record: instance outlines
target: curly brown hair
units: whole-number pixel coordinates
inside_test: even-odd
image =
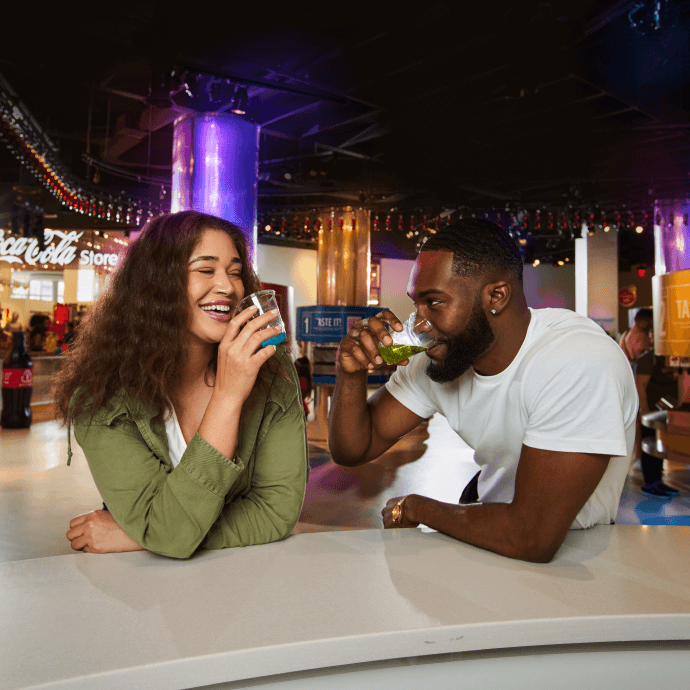
[[[83,319],[60,370],[53,381],[56,417],[65,421],[87,414],[93,417],[119,390],[159,411],[154,420],[161,419],[167,409],[185,362],[184,340],[189,318],[189,306],[187,294],[188,261],[203,232],[208,229],[225,231],[233,241],[242,262],[241,276],[246,295],[261,289],[259,279],[254,271],[247,242],[240,228],[225,220],[195,211],[184,211],[159,216],[149,221],[129,248],[108,289]],[[217,344],[209,363],[209,373],[215,373]]]

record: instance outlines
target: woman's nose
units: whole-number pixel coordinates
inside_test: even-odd
[[[216,287],[217,291],[229,295],[234,293],[234,287],[230,277],[225,274],[220,274],[216,283]]]

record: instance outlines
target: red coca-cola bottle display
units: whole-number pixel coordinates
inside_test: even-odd
[[[30,404],[32,392],[33,363],[26,346],[26,336],[24,332],[19,331],[14,333],[12,354],[4,362],[2,372],[2,412],[0,416],[0,423],[3,428],[10,429],[28,428],[31,424],[32,416]]]

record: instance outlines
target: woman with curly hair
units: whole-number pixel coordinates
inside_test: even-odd
[[[276,316],[272,312],[255,318],[255,307],[234,315],[241,298],[260,289],[242,232],[231,223],[191,210],[152,219],[129,249],[106,292],[83,321],[56,382],[57,415],[73,425],[105,507],[72,519],[67,536],[74,550],[101,553],[146,549],[169,557],[186,558],[198,550],[266,543],[288,537],[301,512],[307,472],[306,438],[300,393],[295,369],[283,345],[261,345],[277,333],[266,325]]]

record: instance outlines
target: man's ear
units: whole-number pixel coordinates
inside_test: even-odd
[[[500,315],[502,311],[506,309],[512,297],[512,288],[510,284],[504,280],[488,283],[483,290],[483,301],[486,311],[492,316],[496,316]]]

